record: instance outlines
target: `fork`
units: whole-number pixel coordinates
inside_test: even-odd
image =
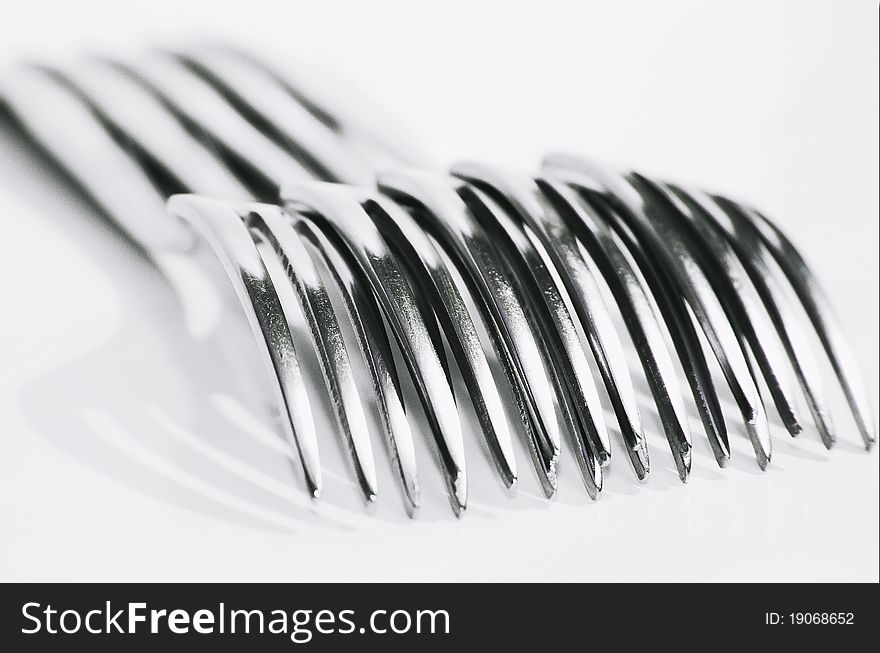
[[[173,194],[168,211],[194,227],[227,269],[273,379],[278,402],[289,419],[283,428],[301,460],[309,493],[317,498],[322,483],[309,397],[289,323],[291,305],[303,312],[362,495],[369,503],[377,494],[373,457],[362,406],[337,316],[314,260],[322,260],[341,295],[368,370],[409,515],[415,514],[420,501],[413,446],[387,328],[399,347],[429,421],[454,512],[467,506],[467,482],[461,427],[444,346],[446,342],[465,381],[500,479],[511,487],[518,473],[501,397],[478,332],[485,330],[518,406],[538,477],[548,497],[556,491],[561,439],[569,437],[587,492],[596,499],[612,449],[589,359],[596,362],[636,477],[647,478],[650,462],[630,372],[600,284],[606,284],[639,355],[680,479],[689,478],[692,444],[669,341],[681,365],[719,466],[730,458],[726,425],[699,335],[704,333],[739,406],[760,466],[765,469],[771,457],[770,431],[759,385],[763,382],[791,435],[802,429],[795,405],[800,390],[826,447],[835,438],[811,353],[794,349],[802,326],[793,316],[788,284],[807,313],[867,447],[876,435],[855,365],[814,278],[793,246],[760,213],[739,203],[562,155],[549,156],[536,176],[471,163],[454,166],[451,175],[399,167],[375,174],[378,166],[401,158],[383,137],[354,129],[253,56],[217,46],[178,53],[155,53],[138,61],[93,60],[60,70],[43,66],[22,68],[3,82],[2,95],[18,122],[173,276],[192,273],[196,235],[160,212],[163,199]],[[221,201],[177,194],[183,191],[225,199]],[[46,113],[64,116],[63,126]]]

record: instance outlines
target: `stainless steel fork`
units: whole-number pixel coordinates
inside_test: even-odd
[[[770,432],[760,386],[765,385],[786,428],[793,436],[802,429],[796,406],[802,393],[825,446],[830,447],[835,435],[812,353],[795,348],[804,328],[791,308],[794,300],[803,305],[868,448],[875,439],[873,420],[852,358],[813,275],[790,242],[757,211],[730,200],[653,180],[634,172],[618,173],[569,155],[550,155],[537,176],[466,162],[446,174],[414,169],[384,133],[367,130],[306,94],[295,82],[249,55],[220,46],[174,53],[154,53],[133,61],[89,59],[66,67],[24,66],[2,81],[0,92],[17,123],[68,172],[97,203],[150,252],[169,276],[198,274],[197,256],[211,253],[220,259],[250,321],[287,420],[284,429],[301,460],[309,493],[317,497],[323,484],[308,389],[290,325],[294,306],[304,315],[361,492],[367,502],[377,495],[375,468],[362,400],[337,314],[328,298],[327,283],[339,291],[369,373],[409,514],[419,506],[418,473],[391,339],[398,346],[430,424],[436,452],[456,515],[467,506],[467,478],[462,431],[446,346],[464,380],[499,476],[510,487],[518,475],[503,399],[479,334],[485,332],[517,405],[540,482],[549,497],[556,491],[561,439],[569,437],[587,492],[597,498],[613,451],[590,361],[595,361],[635,476],[646,479],[651,465],[632,380],[602,285],[606,286],[636,349],[681,480],[688,480],[693,447],[674,359],[680,363],[718,465],[723,466],[731,455],[726,426],[701,338],[704,334],[740,409],[761,468],[771,457]]]

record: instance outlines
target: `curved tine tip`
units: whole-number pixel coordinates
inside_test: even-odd
[[[756,364],[753,360],[747,365],[744,357],[752,355],[743,351],[740,357],[739,347],[731,347],[728,355],[726,346],[718,339],[709,339],[723,368],[727,366],[725,373],[729,384],[738,385],[743,384],[749,396],[739,405],[759,464],[763,470],[770,462],[770,433],[759,392],[752,379],[751,369],[755,369]],[[612,193],[618,196],[619,201],[637,211],[641,211],[643,200],[638,190],[615,174],[610,174],[600,166],[592,162],[567,155],[552,155],[545,160],[545,166],[555,173],[558,172],[562,178],[578,185],[596,186],[604,193]],[[725,342],[729,341],[735,344],[735,339],[728,329],[725,333]],[[714,302],[718,299],[713,295],[706,295],[705,299]],[[718,325],[724,329],[726,324],[722,319]],[[735,368],[731,366],[729,354],[733,356],[732,362],[736,364]],[[704,318],[708,319],[708,313]]]
[[[279,207],[254,205],[247,214],[246,223],[256,239],[270,246],[266,258],[275,259],[269,270],[277,292],[282,299],[282,304],[298,303],[307,323],[312,346],[317,355],[327,390],[332,402],[337,424],[349,453],[363,498],[368,503],[375,501],[377,490],[376,469],[362,400],[355,382],[349,355],[336,314],[331,304],[323,281],[303,242]],[[265,244],[260,244],[261,256]]]
[[[799,317],[792,312],[792,301],[782,285],[786,274],[764,242],[745,208],[721,197],[703,194],[699,197],[713,207],[720,207],[722,218],[730,218],[722,224],[732,240],[743,253],[743,257],[752,267],[766,295],[766,300],[793,368],[794,374],[800,385],[815,425],[826,448],[831,448],[835,438],[834,427],[822,389],[823,381],[811,348],[798,348],[796,343],[805,342],[806,330],[802,328]]]
[[[685,239],[676,229],[663,205],[654,202],[652,197],[643,194],[649,189],[632,177],[600,172],[619,199],[630,197],[625,202],[627,209],[639,231],[648,241],[651,248],[672,269],[676,284],[686,296],[705,333],[736,399],[745,422],[753,422],[757,417],[766,422],[766,414],[753,372],[757,367],[757,362],[749,345],[736,330],[722,304],[722,297],[716,294],[702,268],[696,263],[694,253]],[[763,425],[759,430],[750,429],[753,445],[759,458],[766,456],[766,447],[762,439]]]
[[[341,296],[372,383],[386,444],[386,451],[390,455],[401,489],[407,514],[414,517],[421,503],[417,468],[410,427],[402,400],[402,392],[382,319],[374,309],[367,284],[356,266],[350,265],[322,228],[299,214],[287,212],[294,229],[316,255],[323,260],[332,280]]]
[[[466,472],[459,472],[453,483],[453,493],[455,500],[453,507],[458,517],[462,516],[467,507],[468,488]]]
[[[293,204],[301,203],[330,223],[372,285],[373,292],[397,339],[414,381],[422,405],[431,423],[433,436],[441,452],[440,460],[455,510],[463,509],[466,504],[467,483],[464,477],[466,466],[462,429],[453,390],[412,291],[391,251],[359,200],[365,191],[322,182],[308,182],[285,186],[282,191],[282,199]]]
[[[679,390],[673,361],[664,341],[658,317],[650,301],[650,293],[606,227],[587,210],[587,204],[571,189],[561,183],[539,179],[539,185],[546,200],[551,203],[558,217],[551,223],[560,244],[573,242],[573,234],[562,239],[559,234],[565,232],[564,216],[580,223],[589,236],[583,240],[584,250],[582,254],[568,255],[559,268],[568,272],[562,278],[571,288],[570,294],[584,323],[595,319],[591,304],[603,308],[599,301],[588,302],[588,297],[598,295],[598,288],[593,283],[594,292],[587,286],[585,280],[590,273],[586,257],[594,259],[602,277],[606,280],[642,361],[642,367],[651,390],[680,477],[685,481],[690,471],[690,435],[684,403]],[[567,249],[577,252],[576,245],[566,244]],[[606,311],[605,324],[611,323]],[[583,271],[575,278],[577,270]]]
[[[527,433],[530,451],[545,493],[550,497],[556,490],[555,468],[558,457],[558,434],[552,430],[558,423],[554,412],[548,421],[547,408],[552,404],[550,384],[544,375],[543,364],[540,373],[534,366],[535,356],[519,357],[523,351],[537,352],[530,325],[526,323],[519,301],[495,257],[491,246],[470,212],[470,208],[456,191],[457,185],[465,183],[445,175],[407,169],[398,169],[380,174],[379,188],[395,199],[421,207],[444,243],[466,277],[474,284],[479,306],[485,310],[485,323],[497,348]],[[537,392],[547,401],[537,402],[532,392]],[[515,482],[516,477],[512,473],[508,481],[511,488]]]
[[[685,484],[689,479],[692,466],[692,447],[688,446],[686,450],[680,451],[679,456],[676,457],[676,463],[680,480]]]
[[[761,446],[754,445],[757,463],[762,470],[766,470],[771,462],[772,454],[772,442],[770,438],[769,428],[765,422],[761,420],[757,420],[754,422],[747,422],[746,425],[754,444],[755,441],[760,442]]]
[[[634,449],[632,449],[630,457],[637,479],[641,482],[647,481],[650,471],[650,461],[646,439],[642,438]]]
[[[753,447],[758,465],[762,470],[766,470],[771,462],[772,454],[772,438],[767,413],[763,404],[760,400],[752,407],[753,413],[745,422],[746,428]],[[751,358],[751,351],[747,348],[746,350]]]
[[[587,476],[591,479],[592,483],[585,485],[588,495],[593,501],[597,501],[601,496],[604,484],[604,469],[600,461],[595,458],[591,459],[592,465],[591,471],[592,473]]]
[[[719,277],[720,286],[715,288],[715,294],[729,312],[731,325],[748,341],[753,371],[764,378],[781,419],[790,434],[795,437],[802,429],[794,397],[798,394],[787,371],[791,369],[801,369],[788,340],[788,331],[778,318],[780,311],[769,289],[762,296],[762,289],[766,289],[749,255],[741,256],[734,248],[734,243],[723,234],[724,212],[704,194],[655,182],[636,173],[632,176],[657,198],[650,201],[666,201],[683,222],[680,228],[690,225],[695,250],[704,251],[709,258],[718,264],[714,275]],[[825,433],[824,422],[818,421],[820,432]],[[713,276],[708,268],[707,275]],[[808,392],[807,398],[814,396]]]
[[[791,284],[810,320],[827,358],[834,370],[838,383],[846,398],[866,448],[869,451],[876,439],[876,424],[873,410],[867,398],[867,394],[852,352],[844,336],[826,295],[819,285],[813,273],[795,246],[771,220],[755,209],[740,207],[769,249]]]
[[[438,245],[403,207],[385,197],[375,196],[375,200],[384,215],[375,214],[382,224],[376,223],[398,250],[401,259],[413,261],[410,267],[423,287],[458,362],[458,366],[466,383],[470,388],[470,395],[495,466],[505,485],[510,488],[516,480],[516,464],[510,431],[499,392],[471,313],[463,299],[460,284],[451,273],[440,253]],[[390,218],[390,223],[383,218]]]
[[[284,315],[283,307],[271,280],[270,274],[243,219],[252,210],[263,208],[278,211],[277,207],[243,202],[236,203],[191,195],[174,195],[168,201],[168,210],[173,214],[188,221],[203,235],[222,264],[238,296],[271,379],[278,407],[285,417],[282,427],[289,442],[300,461],[308,490],[313,499],[318,499],[322,486],[322,477],[316,432],[308,390],[288,323],[277,318]]]
[[[562,291],[552,273],[563,253],[557,250],[559,243],[551,238],[546,224],[549,218],[541,201],[540,189],[533,178],[527,174],[508,173],[477,164],[464,164],[454,169],[454,173],[477,185],[485,185],[488,195],[494,195],[506,204],[483,202],[500,227],[506,231],[517,256],[531,271],[527,298],[536,316],[548,313],[553,326],[547,326],[548,360],[572,396],[568,418],[570,431],[594,450],[603,464],[610,456],[610,447],[595,385],[587,370],[587,354],[577,333],[573,318],[566,306]],[[616,334],[607,329],[597,329],[590,345],[598,356],[604,356],[615,346]],[[626,410],[625,424],[633,426],[632,432],[641,433],[641,428],[632,405],[627,406],[625,398],[614,406]],[[609,366],[610,392],[616,392],[619,383],[628,381],[628,370]],[[536,233],[546,247],[550,261],[525,234],[518,223],[519,218]],[[614,356],[616,349],[610,355],[611,360],[619,362]],[[565,274],[565,268],[560,266],[560,272]],[[630,397],[634,399],[634,392],[629,392]],[[596,317],[596,311],[589,316]]]

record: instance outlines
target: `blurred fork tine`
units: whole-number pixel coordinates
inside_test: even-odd
[[[11,71],[0,80],[0,91],[5,105],[23,132],[42,150],[58,163],[86,194],[128,235],[148,251],[190,251],[196,242],[193,232],[183,225],[167,219],[164,210],[164,199],[138,165],[110,134],[81,100],[46,69],[31,65],[23,65]],[[115,184],[107,184],[107,178],[118,178]]]
[[[326,181],[343,181],[347,183],[363,185],[372,184],[375,176],[373,170],[339,140],[337,135],[305,108],[300,101],[285,90],[269,72],[233,52],[216,48],[198,48],[176,54],[182,62],[207,81],[233,106],[313,171],[314,176]]]
[[[337,330],[329,326],[315,323],[317,318],[311,305],[306,300],[307,296],[303,290],[298,298],[307,318],[316,349],[320,355],[322,367],[334,405],[342,433],[346,436],[365,499],[371,501],[375,494],[375,473],[362,413],[359,403],[354,401],[353,386],[350,382],[347,363],[343,369],[333,369],[337,360],[348,361],[343,342],[333,335]],[[278,159],[268,159],[272,162],[264,168],[267,152],[272,152],[271,148],[254,146],[245,137],[251,137],[259,143],[264,136],[253,129],[248,129],[239,138],[235,145],[242,152],[254,157],[249,163],[256,173],[267,180],[271,178],[274,163]],[[454,474],[450,483],[455,495],[454,505],[458,513],[466,504],[466,484],[458,477],[463,475],[463,457],[454,444],[448,444],[444,435],[445,450],[453,452],[444,464],[448,474]],[[401,473],[408,502],[413,509],[418,505],[417,481],[415,481],[414,460],[407,453],[405,465],[397,465]],[[284,237],[279,235],[283,224],[280,220],[275,220],[269,229],[263,220],[264,229],[256,229],[277,248]],[[230,188],[213,186],[209,187],[185,188],[181,189],[222,196],[241,192],[241,187],[237,185]],[[225,146],[225,134],[217,135],[210,133],[204,126],[196,132],[211,142]],[[175,158],[156,159],[177,176],[184,176],[186,171],[178,170]],[[440,386],[428,384],[425,389],[432,401],[425,400],[426,406],[438,398],[432,394]],[[180,75],[173,92],[179,95],[184,94],[183,82],[184,76]],[[506,461],[507,481],[511,482],[516,475],[510,471],[515,464]],[[398,441],[401,436],[397,425],[394,451],[398,451]],[[291,266],[289,257],[284,257],[288,264],[288,271],[292,272],[295,266]],[[279,284],[279,292],[287,292],[286,284]],[[179,108],[180,115],[186,115],[190,108]],[[187,141],[189,147],[197,147],[190,137]],[[196,115],[191,113],[184,123],[195,119]],[[385,392],[384,397],[393,401],[391,393]],[[294,247],[292,241],[288,241],[287,248]],[[374,384],[384,386],[388,383],[379,383],[374,379]],[[443,420],[435,420],[435,425],[443,424]],[[204,97],[211,97],[212,104],[215,99],[206,92]],[[511,456],[508,443],[504,449]],[[418,360],[417,356],[410,356],[410,360]],[[495,428],[500,432],[502,427],[496,424]],[[195,79],[197,85],[202,84],[201,80]],[[150,149],[149,145],[144,144],[143,149]],[[144,67],[152,70],[152,64]],[[154,151],[154,157],[162,156]],[[299,279],[293,277],[296,286]],[[442,349],[437,356],[443,357]],[[383,413],[392,414],[393,409]],[[371,371],[376,372],[377,368],[373,366]],[[166,62],[163,66],[173,67]],[[191,160],[181,159],[188,164]],[[213,182],[220,176],[214,175]],[[288,178],[296,178],[294,173]],[[401,344],[406,348],[406,340]],[[385,425],[392,423],[387,419]],[[493,441],[497,439],[493,432]],[[408,448],[405,442],[403,448]]]
[[[217,152],[256,197],[265,201],[277,201],[278,180],[315,178],[309,168],[266,135],[258,130],[243,116],[213,87],[169,54],[158,52],[134,61],[113,61],[109,62],[133,77],[156,95],[169,111],[178,118],[187,130]]]
[[[633,467],[641,480],[649,474],[648,449],[624,352],[595,273],[605,280],[635,345],[682,482],[691,473],[691,439],[666,332],[677,352],[718,464],[723,466],[731,454],[725,424],[706,358],[712,349],[740,410],[760,467],[768,467],[772,444],[759,382],[764,382],[785,425],[794,436],[801,429],[794,400],[802,391],[825,446],[835,439],[813,358],[796,347],[804,339],[788,295],[792,287],[806,311],[869,449],[875,438],[873,418],[851,355],[812,273],[786,237],[757,211],[724,198],[652,180],[637,173],[618,174],[565,154],[548,156],[538,178],[471,163],[456,165],[451,176],[399,169],[378,175],[378,191],[326,182],[373,185],[379,168],[407,160],[381,133],[331,110],[263,61],[225,46],[206,46],[125,61],[93,59],[61,70],[29,65],[0,80],[0,97],[23,129],[164,269],[190,271],[200,262],[188,254],[203,236],[231,280],[270,375],[285,433],[301,462],[309,494],[317,498],[323,485],[308,389],[294,344],[292,322],[297,306],[304,318],[363,499],[375,500],[378,479],[365,414],[342,330],[325,284],[326,271],[341,296],[373,386],[386,441],[411,517],[421,504],[415,453],[390,337],[396,341],[427,417],[452,508],[458,516],[466,508],[468,488],[462,428],[445,345],[453,352],[499,476],[510,487],[518,473],[503,403],[477,328],[480,319],[513,391],[542,487],[548,497],[555,494],[562,433],[569,437],[587,492],[597,499],[612,452],[596,385],[591,375],[581,327],[610,398]],[[174,193],[167,206],[177,221],[166,218],[161,202]],[[463,299],[471,295],[479,315]],[[709,343],[704,350],[697,324]],[[182,192],[226,198],[215,200]]]
[[[208,64],[216,56],[224,60],[235,59],[274,80],[286,93],[309,111],[314,117],[328,128],[350,152],[355,153],[375,171],[391,167],[412,165],[412,161],[422,166],[429,157],[421,151],[411,135],[401,133],[398,125],[380,107],[372,111],[371,98],[355,93],[356,89],[350,87],[338,88],[328,85],[326,71],[321,71],[321,85],[303,75],[304,70],[257,57],[254,53],[225,44],[211,43],[188,49],[183,55],[207,55],[200,58],[201,65],[210,71]],[[262,107],[254,106],[257,111],[262,113]]]
[[[274,279],[275,290],[283,307],[297,302],[308,326],[312,345],[317,353],[340,433],[347,445],[361,492],[367,502],[373,501],[377,492],[375,468],[363,409],[353,377],[348,353],[322,281],[309,256],[287,222],[265,207],[255,208],[246,218],[264,262],[268,264],[273,255],[279,257],[288,279]],[[151,165],[160,167],[174,178],[171,183],[181,186],[163,189],[166,193],[191,192],[217,197],[248,199],[249,193],[212,153],[187,134],[145,90],[119,71],[103,62],[96,62],[91,66],[81,66],[73,73],[66,73],[92,107],[124,142],[135,149],[135,156],[149,156]],[[271,277],[274,268],[270,266],[268,270]],[[132,106],[139,108],[133,115]]]
[[[87,105],[99,118],[111,134],[137,159],[149,162],[155,179],[157,169],[168,180],[163,183],[165,193],[194,192],[232,199],[251,199],[250,193],[216,155],[191,136],[159,100],[130,75],[108,61],[92,58],[75,66],[55,70],[56,74],[73,88]]]

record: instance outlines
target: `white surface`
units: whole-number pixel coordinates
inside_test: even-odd
[[[186,334],[172,293],[156,274],[82,209],[69,203],[13,150],[0,155],[0,201],[6,223],[0,245],[3,318],[0,322],[0,580],[717,580],[878,580],[878,454],[863,452],[847,412],[838,409],[839,445],[826,453],[811,428],[794,442],[776,424],[773,468],[760,473],[728,407],[735,452],[730,468],[719,471],[695,422],[696,452],[692,482],[680,486],[653,418],[647,418],[654,470],[649,484],[639,487],[618,459],[599,503],[588,502],[570,457],[563,460],[562,489],[553,503],[541,499],[525,453],[520,449],[521,485],[516,496],[507,496],[493,483],[486,459],[471,436],[472,509],[460,522],[450,516],[434,466],[423,456],[425,513],[414,522],[406,521],[387,466],[382,469],[382,504],[373,516],[362,513],[330,432],[324,449],[328,488],[325,502],[311,507],[257,397],[259,375],[224,364],[220,343],[196,341]],[[296,55],[305,65],[321,67],[360,87],[446,163],[463,156],[533,168],[543,151],[566,149],[729,192],[762,206],[795,239],[830,293],[859,357],[876,413],[878,381],[878,32],[876,2],[810,2],[426,3],[104,2],[48,3],[33,1],[6,7],[0,27],[0,54],[5,62],[21,54],[59,56],[90,43],[115,48],[155,38],[218,35]]]

